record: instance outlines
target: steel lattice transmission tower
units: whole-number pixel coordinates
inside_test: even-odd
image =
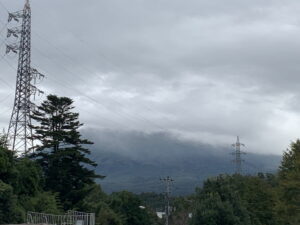
[[[171,185],[174,180],[168,176],[165,178],[161,178],[160,180],[164,182],[166,187],[165,198],[166,204],[165,208],[166,218],[165,225],[169,225],[170,206],[170,199],[171,189]]]
[[[6,50],[7,55],[10,52],[19,53],[16,86],[14,103],[7,135],[7,141],[11,149],[19,154],[27,154],[33,146],[31,123],[31,119],[30,117],[31,113],[34,108],[34,105],[31,100],[37,93],[43,93],[35,87],[36,79],[40,79],[44,76],[35,69],[31,68],[31,10],[29,0],[26,0],[25,5],[23,10],[9,14],[8,22],[13,23],[11,22],[17,23],[22,22],[21,27],[19,26],[8,28],[7,37],[14,40],[14,44],[8,44]]]
[[[233,147],[235,147],[235,152],[231,154],[235,155],[235,159],[232,161],[234,162],[236,167],[235,169],[235,173],[237,174],[241,174],[242,172],[242,162],[244,162],[244,161],[241,156],[242,154],[246,154],[246,153],[241,151],[241,146],[246,146],[242,143],[240,143],[239,136],[237,136],[237,140],[235,144],[232,144]]]

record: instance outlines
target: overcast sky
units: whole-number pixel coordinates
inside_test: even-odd
[[[186,140],[218,145],[229,145],[235,141],[235,136],[240,135],[249,152],[281,154],[288,146],[290,142],[300,136],[300,15],[300,2],[296,0],[243,0],[118,0],[31,0],[32,14],[32,65],[48,77],[38,85],[48,94],[52,93],[73,98],[86,128],[114,130],[118,131],[169,132]],[[0,88],[0,127],[7,128],[13,102],[16,74],[17,56],[12,54],[3,57],[5,50],[4,42],[6,35],[5,27],[7,19],[7,13],[4,7],[13,12],[23,8],[24,0],[0,0]]]

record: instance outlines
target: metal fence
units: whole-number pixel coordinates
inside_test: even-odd
[[[44,213],[30,212],[27,213],[27,224],[38,224],[59,225],[95,225],[95,214],[93,213],[87,213],[75,211],[68,211],[66,214],[62,215],[48,214]]]

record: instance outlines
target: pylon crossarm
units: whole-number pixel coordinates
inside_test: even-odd
[[[7,31],[7,36],[8,38],[12,36],[18,38],[21,33],[21,28],[19,27],[16,27],[12,28],[8,28]]]
[[[19,49],[20,49],[18,44],[9,44],[7,45],[6,46],[6,54],[10,54],[8,53],[12,52],[16,54],[18,53]]]
[[[40,80],[46,77],[45,76],[45,75],[41,73],[36,69],[35,68],[31,68],[30,73],[31,73],[31,77],[33,80],[40,79]]]
[[[20,10],[22,11],[12,12],[14,13],[9,13],[8,20],[8,22],[11,22],[13,20],[17,22],[19,22],[19,19],[23,18],[24,12],[24,10]]]

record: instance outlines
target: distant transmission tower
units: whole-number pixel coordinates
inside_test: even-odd
[[[174,180],[172,179],[168,176],[165,178],[159,179],[164,182],[166,187],[165,197],[166,205],[165,207],[166,219],[165,225],[169,225],[170,206],[170,200],[171,188],[171,184]]]
[[[235,155],[235,159],[232,161],[234,162],[236,167],[235,169],[235,173],[237,174],[241,174],[242,172],[242,162],[244,162],[244,161],[241,156],[242,154],[246,154],[246,153],[241,151],[241,146],[245,146],[244,144],[240,143],[239,136],[237,136],[237,140],[235,144],[232,144],[233,147],[235,147],[235,152],[231,154]]]
[[[15,39],[13,44],[8,44],[6,50],[6,55],[10,52],[19,53],[18,67],[17,74],[16,86],[14,104],[7,135],[7,141],[11,149],[19,154],[27,154],[33,146],[31,123],[30,115],[34,107],[34,105],[30,99],[38,93],[42,93],[35,85],[37,79],[45,77],[35,69],[31,68],[31,10],[29,0],[26,0],[25,5],[23,10],[9,14],[8,22],[14,22],[19,23],[21,18],[22,23],[21,27],[19,26],[11,28],[8,28],[7,37]]]

